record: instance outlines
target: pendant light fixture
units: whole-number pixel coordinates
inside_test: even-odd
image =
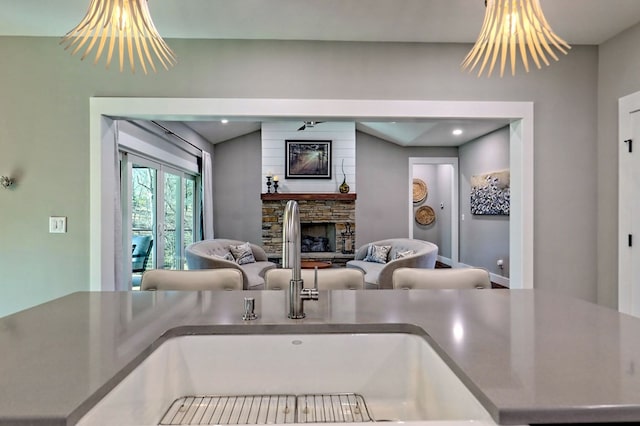
[[[517,56],[519,55],[525,70],[529,72],[529,57],[535,64],[537,68],[541,68],[541,62],[549,65],[547,55],[558,61],[557,51],[567,54],[570,47],[564,40],[555,34],[547,22],[541,9],[539,0],[485,0],[486,12],[481,32],[475,44],[462,63],[462,68],[472,71],[479,65],[478,78],[488,68],[487,76],[491,76],[497,61],[500,56],[500,74],[502,78],[508,59],[512,75],[515,75]]]
[[[119,70],[124,70],[125,55],[133,73],[136,68],[136,61],[147,75],[147,65],[156,73],[154,56],[165,69],[175,64],[175,55],[158,33],[152,21],[146,0],[91,0],[90,6],[83,20],[63,37],[60,43],[67,49],[74,49],[70,52],[74,54],[84,49],[81,59],[83,60],[95,49],[94,65],[99,61],[104,52],[106,56],[106,68],[110,65],[117,43],[117,50],[119,57]]]

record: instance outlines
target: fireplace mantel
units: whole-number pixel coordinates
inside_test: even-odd
[[[339,193],[261,193],[261,200],[266,201],[296,200],[320,200],[351,201],[356,200],[356,193],[345,193],[347,194]]]

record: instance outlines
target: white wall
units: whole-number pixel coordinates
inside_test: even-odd
[[[289,121],[287,122],[266,122],[262,124],[262,164],[263,192],[267,192],[266,176],[269,172],[279,177],[279,192],[300,193],[336,193],[343,180],[343,176],[341,166],[344,159],[344,169],[351,194],[356,192],[355,169],[356,144],[355,139],[355,122],[326,122],[307,128],[303,131],[296,130],[302,126],[302,121]],[[332,170],[330,179],[285,179],[285,140],[331,140]]]

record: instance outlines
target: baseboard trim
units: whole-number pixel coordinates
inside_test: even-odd
[[[437,261],[450,267],[454,266],[453,265],[453,263],[452,259],[438,255],[437,257]]]

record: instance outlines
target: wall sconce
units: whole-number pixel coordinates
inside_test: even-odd
[[[0,186],[1,186],[5,189],[6,189],[13,185],[14,181],[14,179],[10,177],[4,176],[0,176]]]

